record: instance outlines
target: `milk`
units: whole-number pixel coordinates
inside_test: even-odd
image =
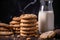
[[[41,11],[39,11],[38,18],[38,22],[39,32],[42,33],[47,31],[51,31],[54,30],[54,14],[52,6],[52,0],[47,0],[48,4],[47,8],[45,8],[46,7],[45,2],[45,0],[41,0],[41,6],[42,4],[41,8]],[[44,7],[45,9],[44,11]],[[43,2],[44,3],[42,3],[42,2]],[[47,11],[47,9],[48,9],[48,10]]]
[[[44,11],[45,12],[41,11],[40,11],[38,15],[38,22],[39,32],[44,32],[45,31],[46,23],[47,13]]]
[[[47,31],[54,30],[54,12],[52,11],[48,11],[47,14],[47,19],[48,23],[47,21],[47,27],[48,25]]]
[[[53,11],[40,11],[38,16],[38,20],[39,32],[44,32],[49,31],[54,29],[54,16]]]

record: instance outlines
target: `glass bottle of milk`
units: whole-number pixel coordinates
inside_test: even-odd
[[[52,2],[52,0],[48,0],[44,1],[46,0],[41,0],[41,10],[39,11],[38,18],[38,22],[39,32],[42,33],[48,31],[54,30],[54,15],[52,5],[53,0]],[[47,5],[46,6],[46,4],[47,4]]]

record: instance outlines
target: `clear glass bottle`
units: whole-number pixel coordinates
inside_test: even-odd
[[[39,32],[42,33],[48,31],[54,30],[54,15],[52,5],[52,3],[54,1],[50,0],[46,0],[48,1],[42,0],[41,3],[41,10],[39,11],[38,18],[38,22]],[[47,4],[47,5],[46,6],[46,4]]]
[[[48,0],[48,13],[47,11],[48,19],[47,17],[48,23],[47,22],[48,26],[47,24],[48,28],[47,31],[52,30],[54,30],[54,14],[52,4],[53,0]]]

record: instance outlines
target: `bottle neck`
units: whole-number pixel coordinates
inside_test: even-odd
[[[53,11],[52,2],[52,0],[46,0],[48,1],[43,0],[43,4],[41,1],[41,11],[42,9],[42,4],[44,6],[43,11]]]
[[[54,1],[50,0],[48,2],[48,9],[49,11],[53,11],[53,9],[52,2]]]

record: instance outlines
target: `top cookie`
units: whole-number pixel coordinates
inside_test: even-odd
[[[18,17],[13,17],[12,20],[16,21],[20,21],[20,18]]]
[[[36,18],[38,17],[34,14],[24,14],[20,16],[21,19],[25,19],[32,18]]]

